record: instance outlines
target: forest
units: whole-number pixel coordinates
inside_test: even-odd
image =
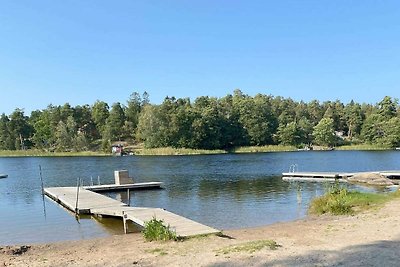
[[[166,97],[161,104],[150,104],[148,93],[132,93],[126,103],[115,102],[110,106],[106,102],[97,100],[94,104],[72,106],[67,103],[61,106],[49,105],[45,109],[32,111],[29,116],[25,114],[23,109],[17,108],[10,115],[0,114],[0,150],[15,150],[38,149],[51,152],[88,151],[104,151],[109,152],[112,144],[123,141],[133,144],[140,144],[147,148],[167,147],[201,149],[220,149],[229,150],[235,147],[246,146],[289,145],[301,148],[314,145],[329,147],[353,144],[373,144],[388,148],[400,147],[400,111],[398,100],[388,96],[384,97],[379,103],[373,104],[350,102],[345,104],[338,100],[321,102],[314,100],[309,102],[295,101],[290,98],[261,94],[250,96],[237,89],[233,93],[220,98],[205,96],[201,96],[192,101],[188,98]]]

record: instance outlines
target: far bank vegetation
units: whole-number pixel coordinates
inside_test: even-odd
[[[109,153],[112,144],[123,143],[129,151],[139,154],[158,154],[163,152],[167,154],[201,154],[235,152],[289,151],[312,146],[369,149],[387,149],[400,147],[400,117],[398,101],[386,95],[378,104],[357,103],[353,101],[345,104],[338,100],[322,102],[315,100],[309,102],[295,101],[289,98],[260,94],[249,96],[237,89],[233,93],[221,98],[201,96],[192,101],[187,98],[166,97],[161,104],[151,104],[147,93],[141,94],[134,92],[124,104],[118,103],[109,104],[98,100],[93,105],[73,106],[67,103],[63,105],[50,105],[45,109],[32,111],[28,117],[22,109],[17,108],[11,115],[0,114],[0,151],[11,151],[24,150],[43,151],[47,153],[60,152],[101,151]]]

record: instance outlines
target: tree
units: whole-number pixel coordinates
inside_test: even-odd
[[[140,93],[135,92],[133,93],[132,93],[128,101],[127,102],[127,106],[125,111],[126,117],[126,121],[129,122],[125,124],[126,126],[126,132],[127,136],[131,137],[135,137],[135,132],[137,128],[139,117],[142,107],[142,100],[139,94]]]
[[[121,139],[123,135],[123,127],[125,123],[125,116],[124,111],[120,103],[118,102],[113,104],[109,114],[109,116],[106,121],[106,123],[103,134],[103,147],[105,150],[105,144],[108,144],[113,141],[120,140],[122,140]]]
[[[280,143],[284,145],[290,145],[297,146],[301,144],[301,136],[300,129],[297,124],[296,122],[291,122],[285,125],[281,124],[278,128],[278,134],[277,132],[279,143]]]
[[[277,118],[273,114],[270,103],[270,97],[265,95],[258,94],[253,98],[246,96],[239,96],[241,97],[234,96],[234,101],[237,101],[236,105],[239,109],[239,115],[240,113],[239,121],[245,130],[248,137],[249,145],[261,145],[272,144],[273,140],[272,136],[276,131],[278,124]]]
[[[97,132],[96,136],[101,138],[103,134],[105,129],[106,121],[109,116],[109,108],[108,104],[102,101],[97,100],[92,107],[92,112],[91,117],[96,126],[97,130]]]
[[[13,141],[13,139],[9,130],[9,125],[10,121],[8,117],[3,112],[2,115],[0,117],[0,150],[15,150],[15,144]]]
[[[400,118],[396,117],[392,117],[389,121],[385,121],[382,126],[383,134],[383,136],[377,140],[378,142],[384,144],[382,145],[386,146],[393,148],[398,147],[400,146]]]
[[[10,116],[9,130],[11,135],[11,138],[14,140],[16,149],[26,149],[26,143],[25,141],[30,137],[33,130],[31,126],[28,122],[28,117],[24,115],[24,111],[21,109],[17,108]]]
[[[388,120],[396,116],[396,111],[397,101],[393,101],[391,97],[387,96],[386,95],[382,101],[378,103],[378,114],[382,116],[384,120]]]
[[[363,124],[361,132],[361,136],[364,141],[369,143],[373,143],[375,142],[384,135],[383,126],[383,117],[379,114],[370,114],[372,115],[368,116]]]
[[[351,139],[355,136],[359,135],[360,133],[363,121],[363,116],[362,112],[361,107],[359,104],[355,104],[353,100],[347,105],[345,106],[344,111],[346,119],[346,123],[348,130],[347,136]]]
[[[140,115],[138,124],[137,137],[140,140],[144,142],[145,147],[149,148],[158,147],[162,147],[166,145],[163,143],[164,137],[163,138],[164,133],[162,131],[162,120],[161,116],[165,114],[160,114],[160,110],[159,106],[150,105],[146,105]]]
[[[32,137],[35,147],[40,148],[50,148],[52,145],[55,138],[54,136],[55,130],[53,132],[51,118],[49,110],[45,110],[41,112],[40,113],[37,118],[33,121],[32,122],[34,130],[33,139]]]
[[[57,127],[56,134],[56,149],[59,151],[66,151],[70,150],[75,147],[76,142],[77,130],[77,125],[72,116],[68,116],[66,124],[62,121],[60,121]]]
[[[333,125],[333,119],[329,118],[322,118],[319,122],[314,128],[313,134],[314,140],[315,143],[319,145],[331,146],[333,145],[335,141],[335,137]]]

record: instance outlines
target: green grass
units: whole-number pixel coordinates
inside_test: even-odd
[[[265,146],[250,146],[238,147],[231,150],[230,152],[235,153],[250,153],[269,152],[280,152],[293,151],[297,151],[297,148],[293,146],[273,145],[269,145]]]
[[[167,253],[164,249],[160,248],[157,248],[153,249],[145,250],[145,252],[152,254],[159,254],[157,255],[163,256],[168,255],[168,251]]]
[[[225,254],[241,252],[253,253],[257,251],[259,251],[265,248],[269,248],[271,250],[276,250],[276,249],[281,246],[275,242],[277,241],[271,240],[258,240],[256,241],[252,241],[248,242],[238,245],[229,246],[218,250],[216,254]]]
[[[356,145],[351,145],[339,146],[334,149],[338,150],[375,150],[388,150],[392,149],[392,148],[374,144],[360,144]]]
[[[178,148],[167,147],[163,148],[150,148],[146,149],[146,148],[134,150],[134,154],[137,155],[188,155],[193,155],[214,154],[223,154],[228,152],[224,150],[204,150],[198,149]]]
[[[112,154],[107,154],[103,152],[90,151],[72,152],[50,152],[37,149],[31,149],[27,150],[0,150],[0,157],[28,157],[32,156],[39,157],[57,157],[76,156],[109,156]]]
[[[142,232],[144,237],[146,241],[160,241],[177,240],[177,237],[175,232],[171,230],[169,225],[165,225],[163,220],[158,220],[154,217],[149,221],[145,222],[144,229]]]
[[[320,197],[313,199],[310,204],[309,213],[319,215],[323,214],[342,215],[350,215],[360,211],[366,210],[374,207],[378,207],[387,202],[395,198],[400,198],[400,191],[396,191],[391,193],[367,193],[354,191],[350,191],[345,188],[342,188],[337,185],[335,185],[324,195]]]

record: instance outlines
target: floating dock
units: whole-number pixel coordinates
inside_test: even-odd
[[[376,173],[391,179],[400,179],[400,170],[394,170],[392,171],[384,171],[362,172],[342,172],[344,173],[336,172],[288,172],[282,173],[282,179],[286,181],[302,181],[329,182],[336,181],[343,182],[347,182],[345,179],[353,176],[357,174],[368,173]]]
[[[79,192],[77,187],[52,187],[48,188],[44,188],[44,194],[70,210],[79,214],[92,214],[100,216],[112,216],[121,217],[124,222],[124,231],[127,232],[127,226],[126,222],[130,221],[144,228],[144,223],[154,218],[159,220],[163,220],[166,225],[170,225],[170,228],[175,231],[177,236],[184,237],[206,234],[219,233],[220,231],[181,216],[159,208],[134,207],[130,207],[126,204],[108,197],[84,188],[79,188]],[[139,184],[139,188],[143,188],[143,184]]]

